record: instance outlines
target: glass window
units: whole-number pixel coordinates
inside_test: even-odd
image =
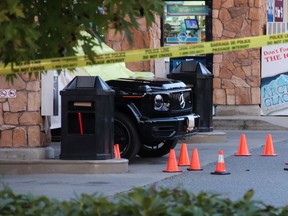
[[[183,44],[188,44],[202,42],[206,40],[205,25],[205,20],[208,13],[208,7],[205,3],[205,1],[165,1],[163,24],[162,37],[164,46],[169,46]]]

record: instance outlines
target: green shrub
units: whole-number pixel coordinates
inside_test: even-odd
[[[251,215],[255,216],[278,215],[283,216],[288,214],[288,207],[276,208],[270,205],[267,205],[262,202],[253,200],[253,190],[249,190],[240,200],[232,201],[227,198],[222,198],[216,194],[208,194],[203,192],[196,195],[183,190],[156,189],[152,187],[147,189],[141,188],[137,188],[127,193],[117,195],[111,199],[103,196],[82,194],[83,195],[67,201],[59,201],[55,199],[49,199],[43,195],[38,197],[31,195],[17,195],[9,188],[4,186],[0,193],[0,215],[32,216],[36,215],[43,216],[94,216],[107,215],[111,216],[115,215],[140,216],[171,216],[189,216],[193,215],[198,216],[217,216],[224,215],[247,216]]]

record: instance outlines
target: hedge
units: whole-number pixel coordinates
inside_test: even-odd
[[[115,215],[140,216],[153,216],[155,215],[176,216],[194,215],[199,216],[226,215],[236,216],[280,215],[288,215],[288,206],[277,208],[266,204],[260,201],[256,201],[252,199],[254,192],[250,190],[246,192],[242,199],[235,201],[222,197],[218,194],[210,194],[202,192],[196,195],[183,190],[175,189],[171,190],[167,189],[157,189],[153,187],[149,188],[136,188],[127,193],[119,194],[111,198],[96,194],[92,195],[83,194],[68,201],[60,201],[56,199],[50,199],[45,196],[34,196],[30,194],[15,194],[9,187],[4,186],[0,193],[0,215],[34,216],[34,215],[45,216],[94,216],[107,215],[111,216]]]

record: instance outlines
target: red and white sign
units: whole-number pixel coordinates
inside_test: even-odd
[[[0,89],[0,98],[16,98],[16,89]]]
[[[283,73],[288,71],[288,44],[286,43],[287,44],[282,44],[262,47],[262,78],[267,77],[278,75],[279,73]]]

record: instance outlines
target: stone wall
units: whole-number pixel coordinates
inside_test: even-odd
[[[214,89],[213,94],[213,100],[215,105],[260,105],[260,49],[250,49],[248,50],[222,53],[214,55],[213,66],[214,80],[213,85]],[[213,1],[213,40],[221,40],[254,36],[263,35],[266,22],[266,0],[221,0],[217,1]]]
[[[31,77],[27,74],[23,74],[14,78],[13,83],[7,82],[5,76],[0,76],[0,89],[16,89],[16,98],[0,98],[0,148],[21,148],[42,147],[47,145],[49,140],[47,134],[44,129],[44,124],[45,122],[41,115],[40,110],[40,94],[40,82],[38,78],[34,76]]]
[[[140,26],[139,30],[132,30],[132,34],[133,41],[129,44],[128,37],[124,34],[117,33],[116,35],[112,29],[106,37],[106,44],[116,51],[122,51],[139,49],[160,47],[161,32],[160,23],[160,17],[156,16],[156,21],[151,28],[147,29],[145,19],[139,19],[138,21]],[[155,60],[146,61],[126,63],[126,67],[135,72],[140,71],[149,71],[154,72],[155,68]]]

